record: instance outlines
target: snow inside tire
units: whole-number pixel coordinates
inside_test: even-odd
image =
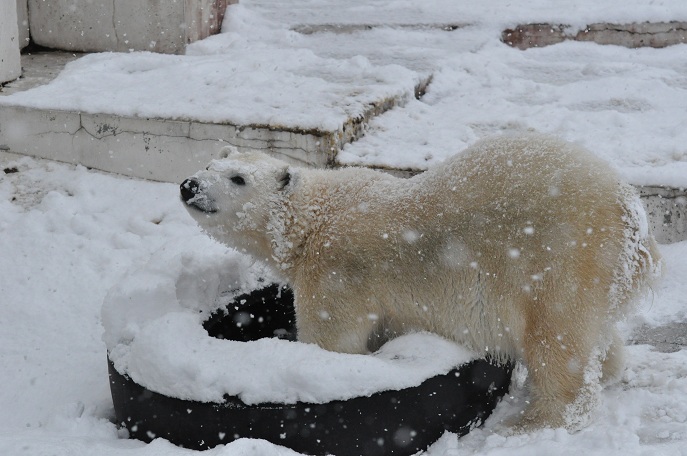
[[[398,454],[410,455],[427,448],[447,430],[462,435],[483,422],[509,387],[511,366],[500,366],[483,359],[472,359],[421,380],[414,386],[365,392],[356,397],[310,402],[302,399],[311,393],[305,392],[284,401],[262,400],[259,394],[224,394],[219,397],[198,395],[203,387],[167,385],[183,375],[175,374],[165,377],[165,362],[152,369],[146,356],[162,357],[151,342],[150,353],[145,353],[145,326],[148,320],[173,321],[179,308],[171,305],[168,316],[157,305],[159,314],[153,318],[150,310],[138,310],[145,304],[138,301],[164,285],[142,281],[139,270],[131,283],[111,292],[106,301],[103,311],[111,390],[117,422],[128,430],[130,437],[146,441],[160,437],[180,446],[201,450],[242,438],[263,439],[305,454],[367,455]],[[202,344],[233,344],[234,350],[264,342],[289,349],[305,348],[319,350],[316,346],[290,342],[295,340],[295,321],[292,292],[286,287],[263,284],[246,293],[235,297],[222,309],[187,309],[187,314],[197,318],[197,326],[205,335]],[[172,265],[180,258],[186,272],[199,272],[190,263],[217,267],[214,261],[189,262],[188,255],[170,255],[168,251],[145,267],[149,271]],[[214,384],[208,372],[185,363],[189,355],[179,352],[178,358],[168,361],[171,369],[177,368]],[[350,355],[326,352],[335,357],[334,364],[360,359],[365,361],[378,356]],[[266,376],[287,377],[292,374],[275,364],[273,368],[263,368]],[[149,313],[137,321],[127,321],[119,313],[127,311]],[[241,368],[229,361],[220,369],[228,375],[240,375]],[[221,288],[225,286],[202,272],[204,286]],[[175,333],[181,348],[196,342],[184,340],[184,330]],[[404,363],[404,357],[392,353],[384,363]],[[169,275],[176,284],[187,275],[178,271]],[[181,301],[180,295],[187,292],[177,288],[176,297]],[[169,357],[174,358],[174,346]]]

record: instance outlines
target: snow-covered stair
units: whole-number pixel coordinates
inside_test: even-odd
[[[175,56],[145,53],[117,54],[91,54],[69,63],[54,81],[25,91],[17,90],[0,99],[0,145],[13,152],[68,162],[135,177],[175,182],[204,166],[225,145],[264,150],[291,162],[319,167],[332,165],[338,150],[362,134],[369,119],[409,100],[427,83],[427,77],[397,65],[374,65],[364,58],[338,59],[322,58],[307,50],[289,49],[277,53],[269,49],[262,52],[237,50],[218,54]]]

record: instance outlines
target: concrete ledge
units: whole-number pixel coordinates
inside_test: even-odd
[[[453,31],[457,29],[466,27],[472,24],[467,23],[438,23],[416,24],[412,23],[380,24],[371,23],[369,24],[304,24],[292,27],[292,30],[305,35],[320,33],[330,33],[345,34],[371,30],[379,28],[405,29],[410,30],[422,30],[431,29],[447,31]]]
[[[163,181],[176,182],[206,165],[224,145],[229,144],[241,149],[256,149],[265,151],[293,163],[313,167],[337,167],[336,156],[344,146],[362,136],[370,119],[396,106],[404,105],[413,93],[410,89],[393,96],[380,97],[377,101],[365,104],[360,115],[348,117],[330,131],[322,129],[305,129],[295,126],[271,124],[253,125],[237,125],[197,121],[192,118],[182,120],[132,117],[110,114],[91,114],[75,111],[42,109],[26,107],[19,104],[4,104],[0,106],[0,148],[16,153],[71,163],[135,177]],[[62,51],[24,56],[25,77],[7,85],[0,91],[0,95],[12,94],[45,84],[57,75],[64,65],[78,57]],[[424,92],[432,77],[426,77],[415,84],[414,95],[419,98]]]
[[[219,150],[225,145],[233,145],[240,149],[255,149],[264,151],[292,163],[313,167],[335,167],[335,157],[344,145],[355,140],[364,134],[366,125],[371,118],[407,101],[401,98],[389,98],[370,104],[361,116],[349,119],[334,131],[306,130],[289,127],[270,125],[239,126],[227,124],[214,124],[192,121],[127,117],[105,114],[92,114],[11,106],[0,106],[0,148],[10,152],[71,163],[134,177],[170,182],[177,182],[205,166],[209,160],[218,157]],[[421,93],[428,82],[425,81],[416,88],[416,93]]]
[[[21,61],[22,73],[20,78],[6,84],[0,88],[0,96],[5,95],[9,95],[36,87],[41,85],[46,84],[52,80],[59,74],[66,64],[77,59],[82,55],[77,54],[60,52],[32,52],[21,55]]]
[[[687,189],[681,189],[653,186],[639,187],[640,195],[647,211],[649,222],[657,241],[665,244],[687,240]]]
[[[635,329],[628,342],[631,344],[645,344],[654,346],[656,351],[669,353],[678,351],[687,347],[687,323],[671,323],[667,325],[658,327],[642,326]]]
[[[659,48],[687,42],[687,22],[646,22],[644,23],[618,24],[600,23],[592,24],[580,30],[572,30],[569,26],[561,24],[522,24],[502,32],[502,41],[510,46],[523,50],[534,47],[541,47],[559,43],[566,40],[589,41],[600,44],[625,46],[630,48],[647,47]]]
[[[0,109],[0,147],[10,152],[76,164],[134,177],[170,182],[177,182],[205,166],[212,159],[218,157],[219,150],[228,143],[240,149],[256,149],[263,150],[290,162],[312,166],[327,166],[327,156],[322,149],[335,142],[333,133],[291,132],[270,130],[263,127],[238,127],[231,125],[206,124],[197,122],[134,118],[100,114],[90,114],[62,111],[47,111],[30,108],[7,106]]]

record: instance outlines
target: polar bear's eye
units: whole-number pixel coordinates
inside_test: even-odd
[[[235,184],[241,186],[245,185],[245,179],[241,176],[237,175],[232,177],[231,178],[230,180]]]

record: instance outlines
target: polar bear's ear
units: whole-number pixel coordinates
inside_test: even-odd
[[[227,158],[232,155],[239,154],[239,153],[238,149],[234,146],[230,145],[227,145],[222,148],[219,153],[219,159],[223,159]]]
[[[290,183],[292,179],[292,176],[290,171],[288,167],[285,167],[280,173],[278,176],[279,190],[284,190]]]

